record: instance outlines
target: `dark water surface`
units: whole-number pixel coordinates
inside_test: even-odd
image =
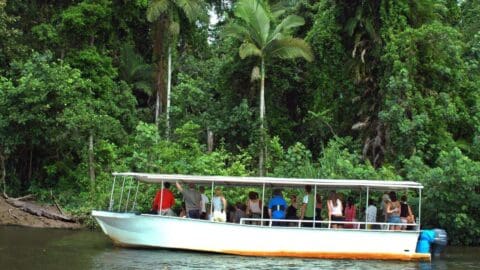
[[[470,248],[448,247],[441,257],[435,259],[430,263],[387,261],[324,260],[311,259],[270,258],[248,257],[167,250],[149,250],[127,249],[114,247],[107,237],[100,232],[64,230],[56,229],[37,229],[17,227],[0,226],[0,269],[115,269],[390,269],[480,269],[480,248]]]

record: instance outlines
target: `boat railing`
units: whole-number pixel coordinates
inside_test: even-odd
[[[309,220],[278,219],[246,218],[241,218],[240,224],[262,226],[271,227],[277,225],[285,227],[299,227],[323,229],[335,229],[331,226],[335,224],[340,224],[345,227],[341,229],[361,230],[376,231],[392,231],[393,226],[401,226],[402,229],[399,231],[419,231],[419,227],[418,224],[408,223],[395,223],[375,222],[353,221],[339,221]]]

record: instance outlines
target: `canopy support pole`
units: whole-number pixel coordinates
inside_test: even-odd
[[[159,209],[158,211],[161,216],[162,214],[162,210],[163,200],[163,196],[164,182],[162,178],[161,184],[161,188],[160,193],[161,191],[161,196],[160,200]]]
[[[129,185],[128,190],[127,199],[125,209],[124,213],[125,212],[127,212],[128,208],[129,199],[131,191],[131,185]],[[130,182],[133,180],[133,177],[130,177],[130,181],[131,180]]]
[[[209,219],[213,221],[213,203],[214,187],[214,181],[212,181],[211,186],[211,197],[210,208],[210,212]],[[224,210],[226,214],[226,209],[224,209]],[[225,206],[222,207],[226,208],[226,204]],[[223,205],[223,202],[222,203]]]
[[[134,212],[135,208],[136,208],[137,198],[137,197],[139,186],[140,181],[137,180],[137,185],[135,194],[134,199],[134,200],[131,211]]]
[[[121,203],[122,201],[124,188],[125,180],[126,177],[124,175],[123,179],[121,193],[120,197],[119,204],[118,212],[120,212],[121,208]]]
[[[368,204],[369,198],[369,188],[367,185],[366,192],[366,202],[365,206],[366,204],[365,211],[365,229],[366,231],[368,226],[367,221],[367,214],[369,203]]]
[[[265,225],[264,224],[263,220],[264,216],[264,212],[263,210],[265,202],[264,200],[265,194],[265,183],[263,183],[262,194],[261,212],[261,226]]]
[[[420,230],[421,220],[421,210],[422,194],[422,189],[419,189],[419,204],[418,219],[419,219],[418,224],[418,230]]]
[[[110,199],[109,206],[108,210],[111,211],[113,210],[113,206],[114,202],[113,198],[115,183],[116,179],[116,175],[114,175],[114,177],[111,193]]]
[[[314,188],[314,199],[313,216],[313,228],[315,228],[316,222],[316,215],[317,199],[317,186],[315,183]]]

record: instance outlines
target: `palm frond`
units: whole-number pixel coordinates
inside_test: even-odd
[[[171,35],[176,36],[180,33],[180,24],[176,21],[171,21],[169,27],[169,31]]]
[[[313,53],[308,43],[301,39],[288,37],[290,38],[286,38],[272,41],[270,46],[266,49],[265,55],[267,55],[270,57],[277,57],[285,59],[291,59],[301,57],[309,61],[313,61],[314,57],[313,58]]]
[[[249,56],[261,56],[262,54],[261,49],[258,48],[255,44],[248,42],[244,42],[239,48],[239,54],[242,59],[243,59]]]
[[[229,23],[231,24],[226,25],[221,33],[220,32],[221,37],[225,37],[229,36],[241,41],[245,40],[246,39],[250,39],[249,36],[249,31],[242,25],[237,24],[233,23]]]
[[[276,35],[277,37],[279,33],[289,33],[291,29],[304,25],[305,21],[302,17],[295,15],[289,15],[278,24],[273,33],[271,36],[272,40],[276,38]]]
[[[270,19],[267,12],[258,0],[241,0],[235,5],[234,12],[235,16],[239,18],[245,22],[245,26],[251,29],[251,36],[255,41],[259,47],[263,47],[266,43],[269,35],[270,29]]]
[[[152,22],[159,18],[160,16],[168,10],[170,4],[170,0],[151,0],[148,6],[146,14],[147,16],[147,21]]]
[[[356,17],[352,17],[348,19],[344,27],[345,31],[347,32],[348,36],[352,36],[356,28],[359,21],[358,20]]]
[[[207,15],[207,11],[205,2],[201,0],[175,0],[175,5],[180,8],[185,15],[188,20],[192,23],[196,21],[197,20],[202,20],[206,21],[208,17]]]

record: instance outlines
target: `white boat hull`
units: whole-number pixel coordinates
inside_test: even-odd
[[[230,223],[216,223],[208,221],[164,216],[127,213],[118,213],[103,211],[92,211],[92,215],[96,218],[102,229],[117,245],[128,246],[179,249],[256,256],[277,256],[315,258],[348,259],[417,260],[430,260],[430,254],[420,254],[415,252],[419,231],[386,231],[343,229],[320,229],[289,227],[275,227],[234,224]]]

